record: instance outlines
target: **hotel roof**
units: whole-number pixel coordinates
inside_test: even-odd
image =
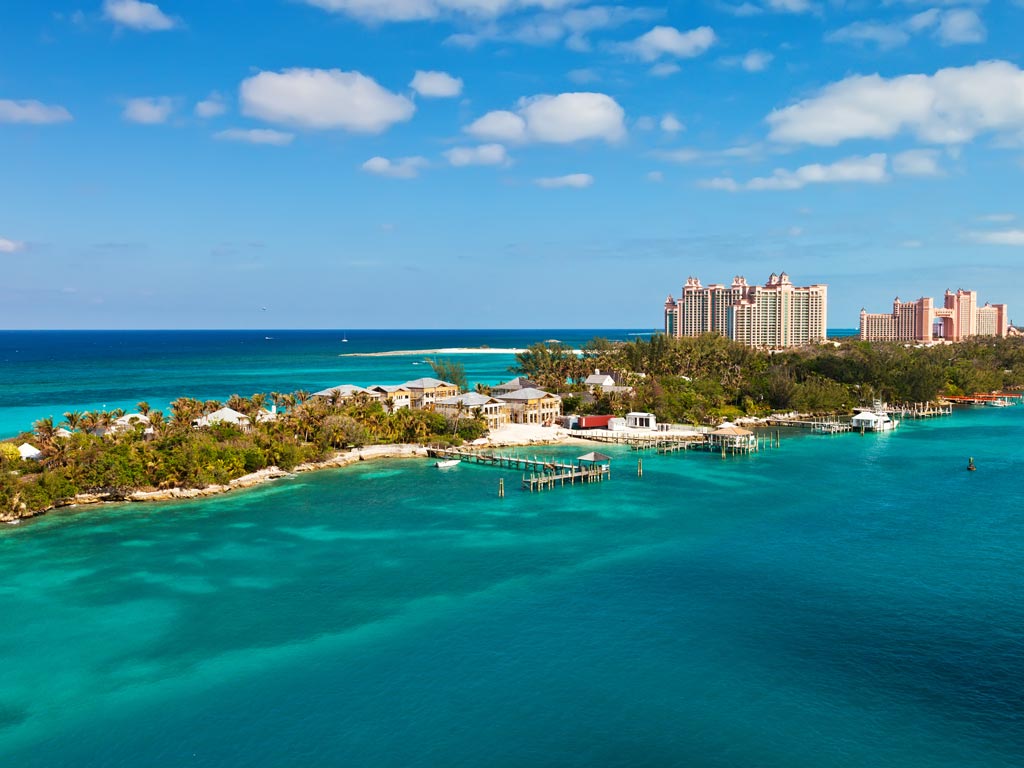
[[[559,398],[559,396],[534,388],[526,388],[495,396],[502,400],[527,400],[540,399],[546,397]]]
[[[443,386],[452,387],[456,385],[439,380],[435,378],[426,377],[405,382],[403,386],[410,389],[430,389]]]

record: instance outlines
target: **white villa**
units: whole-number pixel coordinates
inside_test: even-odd
[[[412,391],[403,385],[376,385],[369,388],[369,391],[375,393],[382,403],[390,403],[390,410],[395,411],[403,409],[411,408],[412,395]]]
[[[43,452],[34,446],[26,442],[22,444],[18,447],[19,454],[23,460],[38,460],[43,456]]]

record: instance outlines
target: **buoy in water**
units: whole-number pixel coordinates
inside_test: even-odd
[[[971,457],[968,462],[967,469],[969,471],[976,471],[976,468],[973,457]]]

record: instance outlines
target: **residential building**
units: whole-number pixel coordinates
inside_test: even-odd
[[[367,389],[376,394],[386,409],[391,412],[411,407],[412,392],[403,385],[376,385]]]
[[[669,296],[664,305],[665,333],[673,337],[698,336],[707,333],[717,333],[749,346],[774,349],[817,343],[824,340],[827,334],[827,285],[794,286],[787,274],[771,275],[765,285],[749,285],[742,276],[735,277],[730,285],[712,284],[704,287],[696,277],[688,278],[678,299]]]
[[[333,387],[329,387],[312,394],[312,397],[326,399],[337,405],[349,402],[358,396],[373,400],[381,400],[381,394],[376,392],[371,388],[366,388],[350,384],[341,384]]]
[[[508,403],[493,397],[474,392],[463,394],[435,401],[435,410],[449,418],[456,418],[460,416],[468,418],[481,418],[485,420],[489,429],[497,429],[511,422],[511,407]]]
[[[978,306],[977,292],[959,289],[955,292],[946,290],[942,307],[936,307],[933,298],[923,297],[915,301],[903,302],[898,297],[894,300],[892,313],[872,314],[862,309],[860,315],[860,339],[872,341],[891,341],[921,343],[946,342],[959,342],[975,336],[989,336],[1006,337],[1009,332],[1008,308],[1006,304]]]
[[[511,419],[513,423],[530,424],[539,424],[552,423],[562,414],[562,401],[559,396],[534,388],[525,388],[496,396],[500,400],[509,404],[511,409]]]
[[[410,392],[411,407],[419,409],[430,409],[438,400],[453,397],[459,394],[459,388],[454,384],[444,382],[435,378],[422,378],[406,382],[402,386]]]

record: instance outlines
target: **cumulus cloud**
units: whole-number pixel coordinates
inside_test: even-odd
[[[47,105],[35,100],[12,100],[0,99],[0,123],[45,124],[50,124],[70,121],[73,119],[71,114],[65,107],[53,105]]]
[[[813,164],[802,166],[794,170],[776,169],[771,176],[754,178],[742,183],[728,177],[722,177],[705,180],[699,183],[705,188],[729,191],[742,191],[796,190],[812,184],[837,183],[880,183],[888,181],[887,157],[883,152],[864,157],[850,157],[831,164]]]
[[[970,239],[977,243],[989,245],[1018,246],[1024,246],[1024,229],[1008,229],[1010,230],[975,232],[970,233]]]
[[[769,10],[782,13],[790,13],[799,14],[813,11],[815,8],[814,4],[809,0],[766,0],[765,5]]]
[[[11,240],[6,238],[0,237],[0,253],[7,254],[12,254],[24,250],[25,246],[25,242]]]
[[[224,130],[214,134],[214,139],[263,145],[286,146],[294,140],[294,134],[270,129],[239,129],[235,128]]]
[[[227,107],[221,94],[217,92],[213,92],[205,99],[199,102],[195,106],[194,111],[197,116],[201,118],[211,118],[220,116],[226,113]]]
[[[927,177],[942,176],[944,172],[939,164],[939,152],[935,150],[919,149],[906,151],[893,156],[893,169],[896,174],[911,176]]]
[[[165,123],[169,119],[175,108],[174,100],[168,97],[145,97],[131,99],[126,102],[123,112],[124,119],[135,123],[152,125]]]
[[[681,71],[680,65],[674,62],[661,62],[655,65],[648,71],[652,76],[659,77],[668,77]]]
[[[240,88],[240,101],[244,115],[276,123],[311,129],[340,129],[357,133],[381,133],[397,123],[408,121],[415,113],[415,105],[407,98],[388,90],[369,77],[353,71],[294,68],[278,72],[264,71],[243,81]]]
[[[439,71],[421,71],[416,72],[414,77],[409,86],[420,95],[429,98],[450,98],[459,96],[462,92],[463,82],[461,78],[454,77],[445,72]]]
[[[740,64],[743,69],[748,72],[760,72],[765,70],[774,59],[774,55],[766,51],[756,50],[752,50],[743,57]]]
[[[366,22],[400,22],[432,20],[448,15],[460,15],[478,18],[494,17],[526,8],[557,9],[575,4],[579,0],[301,0],[307,4],[331,12],[344,14]]]
[[[578,173],[555,177],[539,178],[535,180],[535,184],[543,188],[583,188],[590,187],[594,182],[594,176],[584,173]]]
[[[413,179],[419,175],[419,171],[429,165],[427,159],[419,156],[400,158],[393,160],[380,156],[376,156],[363,163],[362,170],[377,175],[400,179]]]
[[[716,35],[711,27],[703,26],[684,32],[672,27],[659,25],[632,41],[620,44],[617,49],[636,56],[644,61],[652,62],[664,56],[680,58],[693,58],[706,52],[716,42]]]
[[[178,25],[175,20],[165,14],[156,4],[137,0],[105,0],[103,7],[104,17],[121,27],[126,27],[141,31],[162,31],[172,29]]]
[[[970,66],[942,69],[931,75],[917,74],[885,78],[878,75],[853,76],[827,86],[816,95],[788,107],[773,111],[766,119],[770,126],[770,137],[779,142],[833,145],[852,139],[885,139],[906,131],[927,143],[952,144],[968,142],[981,133],[994,132],[1003,134],[1024,132],[1024,73],[1016,65],[1003,61],[986,61]]]
[[[685,125],[672,114],[670,113],[663,116],[660,122],[660,127],[662,131],[669,133],[676,133],[685,130]]]
[[[444,156],[452,166],[461,167],[475,165],[497,166],[509,164],[509,160],[506,149],[502,144],[486,144],[474,147],[455,147],[444,152]]]
[[[612,98],[603,93],[573,92],[556,95],[540,95],[519,100],[516,112],[503,110],[488,112],[465,128],[467,133],[483,140],[517,142],[532,141],[550,143],[569,143],[590,139],[599,139],[614,143],[626,135],[624,109]]]
[[[825,39],[830,42],[852,43],[857,44],[872,43],[883,49],[891,49],[907,44],[913,35],[929,31],[940,44],[948,46],[983,42],[987,36],[985,26],[975,10],[962,8],[947,10],[931,8],[901,21],[892,22],[860,21],[852,23],[828,34]]]

